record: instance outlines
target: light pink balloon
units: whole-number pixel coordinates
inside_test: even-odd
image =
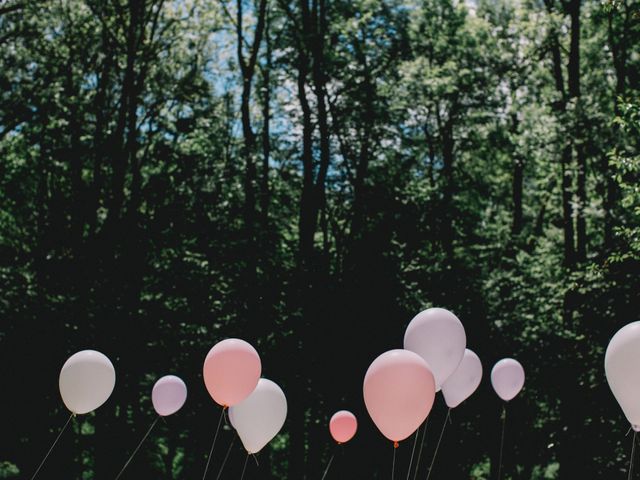
[[[357,420],[354,414],[346,410],[342,410],[335,413],[330,419],[329,426],[330,433],[334,440],[340,444],[348,442],[355,434],[357,430]]]
[[[473,351],[466,349],[463,358],[455,372],[446,380],[442,386],[442,392],[446,403],[449,408],[455,408],[474,393],[480,384],[483,371],[481,362],[479,358]]]
[[[498,396],[505,401],[510,401],[520,392],[524,385],[525,381],[525,373],[521,364],[516,359],[507,358],[499,361],[494,365],[491,374],[491,383]]]
[[[424,422],[432,408],[435,397],[435,382],[433,374],[425,361],[417,354],[408,350],[396,349],[384,353],[374,360],[367,371],[365,376],[363,389],[365,405],[373,421],[384,436],[396,443],[408,437]]]
[[[160,416],[166,416],[174,414],[181,409],[185,402],[187,397],[187,388],[185,384],[179,377],[172,375],[168,375],[159,379],[155,384],[152,390],[152,403],[155,410]]]
[[[223,406],[229,407],[238,404],[251,394],[257,385],[261,374],[261,360],[256,350],[246,341],[231,338],[224,340],[216,344],[208,353],[205,360],[203,370],[204,381],[207,389],[214,401]]]

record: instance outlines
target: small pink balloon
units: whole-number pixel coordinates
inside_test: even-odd
[[[342,410],[335,413],[331,418],[329,424],[329,428],[331,435],[336,442],[340,444],[348,442],[355,434],[357,430],[357,420],[354,414],[346,410]]]
[[[432,408],[435,397],[435,382],[433,374],[425,361],[417,354],[408,350],[396,349],[384,353],[374,360],[367,371],[365,376],[363,390],[366,407],[372,419],[383,435],[394,442],[398,442],[408,437],[424,422]]]
[[[261,360],[256,350],[246,341],[232,338],[219,342],[209,351],[204,362],[203,373],[205,385],[209,393],[215,402],[223,406],[229,407],[238,404],[250,395],[257,386],[261,373]]]
[[[517,360],[510,358],[499,360],[494,366],[491,373],[491,383],[498,396],[505,401],[509,401],[516,397],[524,386],[525,380],[525,373],[523,367]]]
[[[179,377],[172,375],[168,375],[159,379],[155,384],[152,390],[152,403],[155,410],[160,416],[166,416],[174,414],[181,409],[185,402],[187,397],[187,388],[185,384]]]

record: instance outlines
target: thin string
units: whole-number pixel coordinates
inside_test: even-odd
[[[396,458],[397,442],[395,442],[393,446],[393,458],[392,465],[391,480],[394,480],[395,476],[395,466]]]
[[[335,456],[335,449],[328,463],[321,480],[325,480],[327,474],[329,470]]]
[[[219,480],[221,476],[233,446],[234,446],[236,438],[235,434],[229,446],[223,461],[218,473],[216,480]]]
[[[116,477],[115,480],[118,480],[126,469],[136,454],[159,420],[162,416],[158,416],[154,421],[129,458],[124,465],[121,470]]]
[[[257,454],[254,453],[250,455],[253,457],[253,458],[256,464],[256,466],[260,467],[259,466],[259,462],[258,459]]]
[[[423,425],[423,429],[422,436],[421,446],[418,452],[418,458],[417,458],[415,470],[413,480],[416,480],[420,466],[421,456],[426,444],[426,436],[429,422],[429,418],[428,416]]]
[[[503,457],[504,443],[505,433],[506,417],[507,413],[506,404],[503,406],[502,417],[502,429],[500,445],[499,459],[498,474],[497,480],[501,480],[501,475],[503,463]]]
[[[226,412],[226,408],[223,408],[223,414],[224,418],[225,426],[230,426],[230,421],[228,417],[228,413]]]
[[[443,436],[445,430],[451,413],[451,409],[449,408],[442,427],[440,434],[439,439],[436,446],[432,460],[428,471],[427,480],[430,478],[433,468],[438,452]]]
[[[630,458],[630,462],[628,476],[628,480],[631,480],[633,475],[633,470],[635,453],[636,441],[636,437],[637,433],[634,429],[633,441],[631,453]]]
[[[412,467],[414,455],[418,438],[420,432],[420,426],[416,431],[410,459],[409,467],[408,467],[406,480],[409,480],[410,475]]]
[[[212,455],[220,429],[223,417],[225,413],[226,407],[223,407],[219,419],[213,440],[208,457],[205,469],[202,480],[205,480],[209,467],[211,460]]]
[[[76,414],[72,413],[71,414],[59,433],[51,446],[43,459],[35,472],[31,478],[31,480],[34,480],[48,458],[64,432],[75,415]]]
[[[248,455],[246,456],[242,472],[240,480],[243,480],[247,465],[249,457],[250,454],[246,454]]]

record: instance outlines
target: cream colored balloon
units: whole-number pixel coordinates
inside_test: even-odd
[[[94,350],[84,350],[73,355],[66,361],[61,370],[59,380],[59,388],[63,402],[70,411],[76,414],[86,414],[96,409],[105,403],[113,392],[116,378],[114,366],[108,358],[103,354]]]
[[[229,408],[229,415],[232,425],[236,430],[247,452],[251,454],[257,453],[263,448],[278,434],[285,422],[287,413],[287,403],[285,395],[281,388],[271,380],[261,378],[253,392],[242,402]]]
[[[626,417],[636,431],[640,430],[640,376],[638,372],[640,368],[640,320],[626,325],[617,332],[610,341],[605,354],[605,371],[607,380],[614,395],[621,407]]]

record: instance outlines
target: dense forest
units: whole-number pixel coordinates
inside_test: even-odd
[[[114,396],[95,413],[74,419],[41,474],[41,478],[112,479],[154,418],[148,395],[155,379],[170,372],[183,377],[190,390],[185,409],[159,425],[122,478],[200,479],[219,413],[202,382],[202,363],[212,344],[226,337],[246,338],[261,353],[264,375],[280,384],[288,396],[289,416],[281,435],[248,466],[245,478],[319,479],[333,448],[326,421],[337,409],[348,408],[359,416],[359,434],[337,454],[328,478],[381,479],[390,477],[392,448],[366,416],[361,385],[368,365],[380,352],[401,346],[405,326],[423,307],[442,306],[455,312],[466,326],[468,345],[482,358],[486,377],[478,393],[453,411],[431,479],[496,479],[502,405],[486,380],[492,364],[506,355],[518,358],[528,374],[524,391],[509,406],[502,479],[625,478],[631,445],[625,418],[606,385],[602,361],[608,340],[619,327],[640,317],[640,0],[0,0],[0,376],[3,396],[0,417],[0,478],[29,478],[69,414],[58,397],[58,373],[67,356],[92,347],[110,356],[118,374]],[[419,478],[423,477],[447,409],[439,397],[431,414]],[[207,478],[214,478],[233,433],[225,426]],[[237,441],[222,478],[239,478],[244,457]],[[411,447],[409,439],[398,448],[396,478],[405,478]]]

